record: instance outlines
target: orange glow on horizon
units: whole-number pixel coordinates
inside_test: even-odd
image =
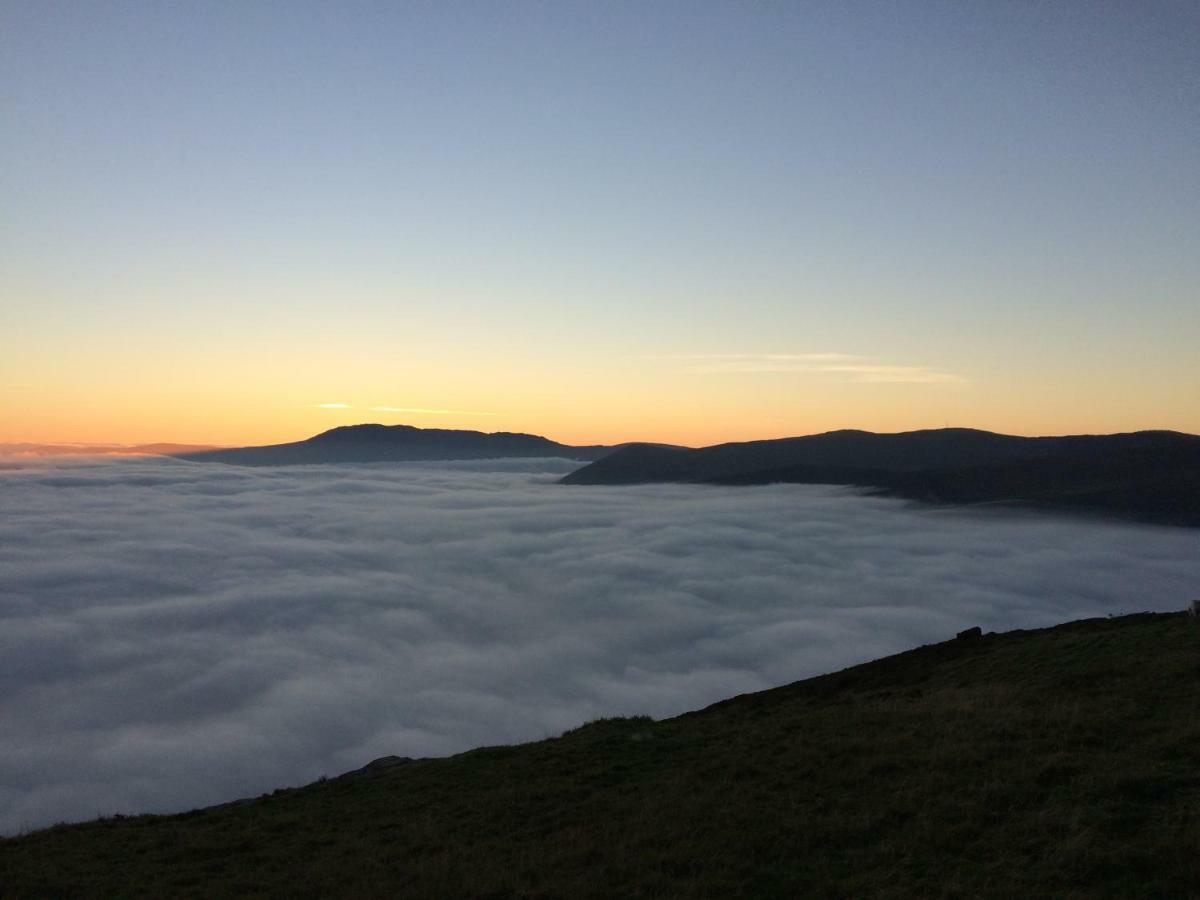
[[[199,446],[248,446],[299,441],[338,426],[369,423],[491,432],[504,431],[537,434],[567,445],[612,444],[641,441],[698,447],[721,443],[779,438],[853,428],[884,433],[946,427],[967,427],[1018,435],[1121,432],[1160,428],[1200,433],[1200,422],[1190,424],[1083,417],[1072,422],[1049,416],[1034,417],[998,416],[990,420],[974,416],[919,415],[916,410],[872,410],[874,415],[854,415],[849,411],[815,410],[806,415],[785,416],[776,414],[708,415],[702,410],[679,412],[669,417],[642,411],[602,414],[587,422],[578,411],[530,411],[526,414],[459,415],[378,412],[352,406],[336,409],[303,407],[266,417],[255,416],[251,411],[214,410],[211,418],[190,411],[185,415],[173,415],[166,411],[110,414],[100,410],[90,415],[66,417],[45,414],[6,418],[0,430],[0,443],[72,444],[110,447],[104,452],[115,453],[118,447],[166,443]]]
[[[432,428],[525,432],[573,445],[645,441],[693,446],[810,434],[849,428],[888,432],[957,426],[1021,435],[1107,433],[1158,428],[1200,433],[1200,375],[1194,370],[1171,382],[1152,372],[1139,382],[1123,372],[1061,367],[1050,373],[967,366],[963,360],[940,367],[855,366],[856,372],[842,372],[845,357],[818,362],[838,371],[791,371],[799,355],[771,357],[761,371],[723,361],[698,367],[676,359],[641,356],[547,357],[519,350],[497,351],[472,345],[451,355],[443,344],[398,359],[374,346],[337,348],[298,344],[269,350],[253,342],[174,357],[168,347],[135,358],[98,349],[80,350],[73,368],[57,365],[31,348],[9,357],[0,398],[0,443],[177,444],[244,446],[298,441],[337,426],[374,422]],[[877,381],[899,373],[906,381]],[[948,370],[955,378],[928,375]]]

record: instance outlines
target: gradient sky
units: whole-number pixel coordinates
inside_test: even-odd
[[[659,440],[695,444],[859,427],[886,431],[957,424],[1025,434],[1170,428],[1200,433],[1200,5],[1181,3],[264,3],[3,3],[0,12],[0,440],[252,443],[296,439],[335,425],[364,421],[538,432],[563,441]]]

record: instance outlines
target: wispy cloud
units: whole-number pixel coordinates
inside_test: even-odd
[[[687,364],[685,371],[691,374],[715,375],[730,374],[787,373],[834,376],[841,380],[857,383],[964,384],[968,381],[959,375],[924,365],[905,365],[885,363],[869,357],[833,352],[785,354],[774,353],[760,354],[694,354],[655,358],[676,360]]]
[[[655,356],[650,358],[688,361],[711,362],[741,362],[810,363],[848,361],[862,358],[854,355],[835,352],[817,352],[813,353],[761,353],[747,354],[733,353],[711,354],[686,354]]]
[[[351,408],[350,404],[335,402],[325,403],[317,404],[315,408],[328,409],[347,409]]]
[[[826,366],[819,371],[831,373],[844,373],[850,376],[853,381],[861,383],[901,383],[924,384],[964,384],[967,380],[959,375],[923,366],[885,365],[871,364],[847,364]]]
[[[384,406],[376,406],[371,408],[374,412],[403,413],[425,415],[457,415],[480,416],[493,416],[498,414],[494,412],[472,411],[452,409],[420,408]]]

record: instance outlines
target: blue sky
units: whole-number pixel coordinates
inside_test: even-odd
[[[1193,4],[840,3],[466,4],[2,4],[0,111],[7,126],[0,150],[0,373],[7,439],[221,440],[285,437],[369,416],[372,406],[489,411],[490,420],[436,423],[511,428],[575,439],[648,438],[692,443],[854,426],[890,430],[954,423],[1033,433],[1168,427],[1200,432],[1200,159],[1200,9]],[[840,354],[858,371],[813,371],[811,354]],[[694,361],[739,357],[737,371]]]

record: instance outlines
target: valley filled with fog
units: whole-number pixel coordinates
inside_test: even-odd
[[[1133,611],[1182,609],[1200,590],[1200,531],[988,509],[939,509],[822,486],[703,487],[680,485],[576,487],[556,483],[578,464],[563,460],[248,469],[153,458],[105,460],[9,460],[0,467],[0,834],[104,814],[175,811],[249,796],[353,769],[382,755],[425,756],[551,736],[600,716],[644,713],[660,717],[947,638],[970,626],[1002,630]]]

